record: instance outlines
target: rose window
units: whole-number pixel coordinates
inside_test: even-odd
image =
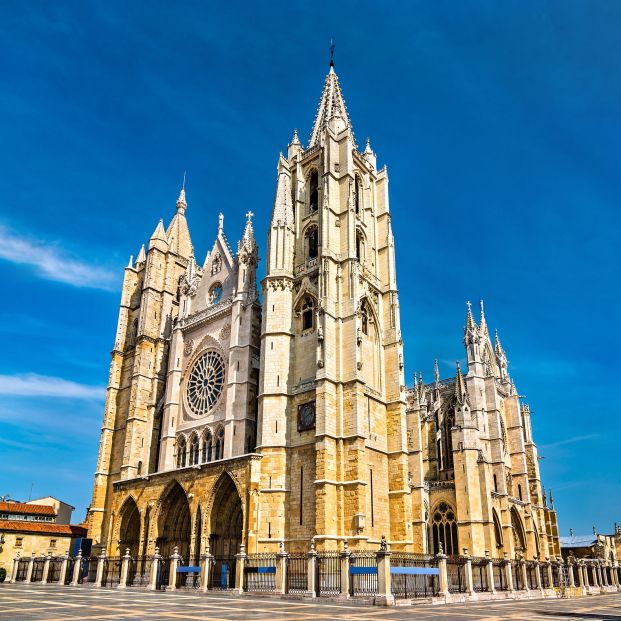
[[[224,361],[221,355],[215,351],[209,351],[200,357],[195,364],[191,372],[187,385],[187,399],[189,407],[195,415],[203,415],[213,408],[220,396],[224,385],[225,373]]]

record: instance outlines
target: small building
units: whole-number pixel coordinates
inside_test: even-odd
[[[87,529],[82,526],[69,524],[73,507],[52,497],[45,497],[39,501],[19,502],[0,502],[0,567],[10,573],[14,559],[18,554],[22,557],[29,556],[44,556],[50,554],[54,556],[65,555],[73,549],[75,541],[87,536]]]
[[[606,565],[613,567],[618,565],[617,549],[615,543],[615,536],[602,534],[598,533],[594,530],[593,534],[587,535],[574,535],[572,530],[569,537],[559,537],[562,557],[566,561],[571,557],[580,560],[593,560],[604,561]]]

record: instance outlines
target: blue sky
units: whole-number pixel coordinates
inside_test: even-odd
[[[81,520],[89,500],[123,268],[162,218],[171,218],[183,174],[187,170],[188,218],[197,255],[202,257],[215,236],[220,209],[231,241],[241,234],[245,211],[252,209],[263,256],[279,150],[285,150],[295,126],[306,143],[327,69],[329,39],[336,40],[336,67],[359,142],[369,135],[380,165],[388,164],[408,378],[418,368],[429,381],[436,356],[445,377],[464,356],[462,340],[466,300],[485,299],[488,323],[499,330],[519,392],[530,402],[545,486],[553,488],[562,531],[590,532],[592,524],[607,532],[621,517],[621,483],[618,477],[620,344],[619,241],[621,67],[617,57],[621,34],[621,3],[611,1],[512,2],[308,3],[103,2],[3,3],[0,11],[0,274],[6,296],[0,310],[3,351],[0,362],[0,493],[23,499],[50,493],[77,506],[75,520]]]

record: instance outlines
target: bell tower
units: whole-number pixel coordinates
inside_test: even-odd
[[[368,140],[364,149],[359,151],[333,62],[325,82],[308,146],[304,148],[295,132],[286,157],[281,153],[277,167],[277,189],[268,237],[267,273],[263,283],[263,302],[257,451],[262,452],[257,550],[268,550],[284,539],[289,547],[306,549],[312,536],[320,549],[338,549],[347,541],[350,547],[374,545],[385,535],[395,549],[410,549],[423,535],[412,522],[413,490],[422,486],[421,472],[409,473],[403,359],[393,238],[389,208],[387,169],[376,169],[376,157]]]

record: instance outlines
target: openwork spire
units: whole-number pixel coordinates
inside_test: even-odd
[[[484,307],[484,302],[482,298],[480,301],[480,324],[479,326],[481,335],[483,335],[487,334],[488,330],[488,329],[485,316]]]
[[[463,376],[461,370],[459,361],[457,361],[457,369],[455,383],[455,396],[459,404],[463,405],[468,402],[468,394]]]
[[[467,318],[465,330],[466,334],[470,332],[475,332],[477,328],[476,323],[474,320],[472,312],[472,305],[468,300],[467,305],[468,310],[467,313]]]
[[[440,380],[439,368],[437,359],[435,359],[434,362],[434,379],[436,386],[439,384]]]
[[[334,70],[333,64],[331,64],[329,73],[326,78],[308,147],[318,144],[321,133],[328,125],[332,118],[336,120],[335,128],[339,131],[351,126],[346,107],[342,94],[338,78]]]

